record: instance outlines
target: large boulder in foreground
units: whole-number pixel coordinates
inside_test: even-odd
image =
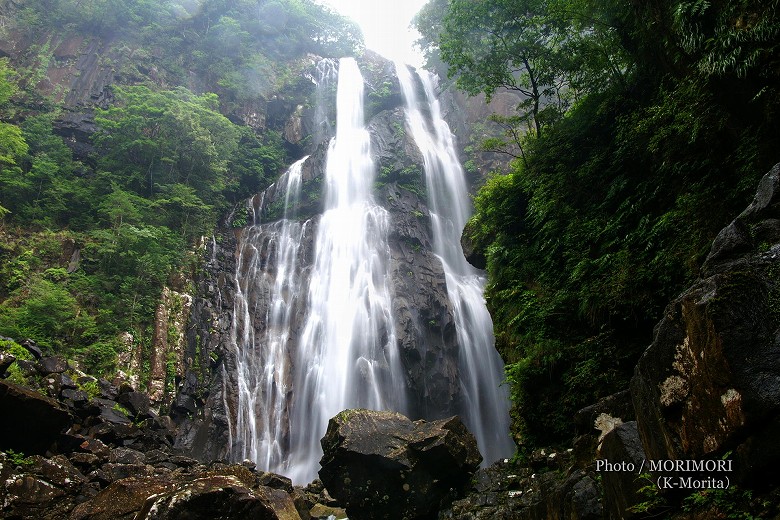
[[[331,420],[322,443],[324,453],[321,463],[320,478],[329,492],[343,504],[351,520],[378,519],[422,519],[435,518],[442,503],[455,498],[456,493],[468,483],[482,459],[474,437],[457,417],[428,422],[412,421],[399,413],[364,410],[346,410]]]
[[[0,381],[0,450],[12,450],[26,454],[44,454],[50,446],[58,440],[61,433],[73,423],[67,408],[55,400],[44,396],[39,393],[6,381]]]
[[[702,278],[666,308],[663,319],[656,328],[654,340],[637,365],[631,388],[640,434],[647,459],[717,459],[731,452],[734,466],[729,474],[731,483],[760,482],[773,477],[780,460],[780,335],[780,182],[780,164],[765,175],[752,204],[718,235],[702,270]]]

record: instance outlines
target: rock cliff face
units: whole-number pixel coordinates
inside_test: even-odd
[[[179,71],[167,71],[157,65],[166,52],[160,48],[156,52],[160,55],[150,55],[141,44],[126,35],[119,37],[84,35],[53,31],[9,31],[5,28],[7,34],[0,41],[0,57],[8,57],[13,65],[20,70],[33,70],[30,81],[37,81],[36,85],[23,85],[36,93],[28,108],[35,112],[37,105],[58,104],[63,110],[54,123],[55,130],[73,150],[75,158],[92,165],[91,154],[95,151],[90,139],[97,128],[94,121],[94,107],[108,108],[114,100],[113,88],[122,85],[153,84],[163,89],[182,85],[196,93],[212,92],[220,93],[222,89],[218,84],[209,84],[193,74],[186,75]],[[270,130],[280,131],[291,151],[300,152],[306,145],[301,141],[311,130],[302,126],[305,101],[313,89],[310,81],[302,76],[294,86],[282,92],[239,102],[224,103],[223,110],[226,116],[234,122],[248,126],[259,132]],[[9,16],[19,15],[15,10],[24,6],[11,3],[14,7],[9,9]]]
[[[632,384],[632,393],[645,452],[650,459],[695,459],[719,457],[732,452],[735,472],[730,476],[737,483],[763,482],[774,473],[780,458],[776,440],[780,434],[780,317],[778,310],[780,284],[780,165],[776,165],[762,180],[755,198],[749,207],[718,235],[702,270],[702,278],[667,307],[664,318],[657,326],[653,343],[638,364]]]
[[[457,342],[452,306],[448,298],[444,273],[440,260],[432,252],[432,240],[421,155],[405,127],[403,101],[392,63],[368,53],[360,63],[366,86],[366,117],[377,174],[374,193],[375,200],[387,211],[389,218],[389,262],[390,284],[393,288],[392,311],[395,322],[396,341],[405,373],[405,393],[409,400],[408,415],[413,418],[437,419],[457,413],[459,401]],[[204,275],[198,286],[198,296],[192,303],[187,351],[184,356],[186,368],[173,411],[183,423],[177,445],[204,459],[230,458],[231,420],[236,417],[238,388],[236,352],[227,347],[234,333],[237,260],[244,240],[251,229],[236,227],[238,222],[272,222],[282,215],[285,192],[282,185],[274,185],[229,216],[207,248]],[[301,283],[305,284],[314,259],[314,242],[322,205],[321,196],[327,153],[327,140],[332,136],[326,132],[302,167],[300,200],[288,211],[304,222],[297,256]],[[265,289],[252,296],[255,316],[251,325],[257,337],[262,337],[266,326],[262,309],[268,309],[270,293]],[[296,307],[291,318],[291,339],[300,335],[306,309]],[[303,128],[317,128],[317,123],[303,120]],[[254,237],[260,243],[270,240]],[[277,254],[270,247],[268,255]],[[303,114],[312,117],[314,110]]]

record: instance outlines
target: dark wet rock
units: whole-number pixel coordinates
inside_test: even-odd
[[[91,453],[76,452],[69,455],[69,459],[72,464],[83,472],[88,473],[93,470],[99,465],[101,458]]]
[[[19,343],[23,347],[36,359],[41,359],[43,355],[42,350],[38,347],[36,341],[29,339],[25,339]]]
[[[69,520],[133,520],[144,505],[150,496],[166,492],[174,487],[173,483],[153,477],[147,477],[139,478],[131,477],[112,484],[88,501],[83,503],[76,507],[71,515]]]
[[[113,463],[142,465],[146,463],[146,455],[139,451],[128,448],[119,447],[112,450],[109,456],[109,461]]]
[[[283,490],[289,493],[293,493],[293,485],[291,480],[285,476],[270,472],[263,472],[257,477],[257,481],[260,485],[277,489]]]
[[[78,406],[86,403],[89,401],[89,397],[87,393],[82,390],[73,389],[65,388],[60,393],[62,399],[69,401],[74,406]]]
[[[602,490],[593,472],[580,469],[569,471],[549,471],[537,473],[529,467],[506,462],[497,462],[489,467],[480,469],[474,477],[472,486],[468,493],[441,511],[438,518],[442,520],[469,520],[480,519],[503,520],[539,520],[558,519],[597,520],[604,518],[601,499]]]
[[[238,477],[226,475],[217,475],[198,478],[178,486],[169,492],[149,497],[139,513],[139,517],[158,520],[189,519],[238,519],[255,518],[269,520],[299,520],[300,518],[289,495],[285,492],[265,487],[250,488]]]
[[[390,183],[381,190],[381,196],[386,202],[392,224],[389,239],[391,251],[390,276],[397,295],[393,300],[393,312],[401,362],[407,374],[407,395],[410,399],[409,415],[416,418],[437,419],[455,414],[460,407],[460,387],[458,379],[457,339],[452,305],[449,300],[444,272],[440,260],[432,252],[432,240],[429,227],[429,211],[420,197],[395,183]]]
[[[74,507],[77,497],[86,481],[85,477],[62,455],[47,459],[38,455],[22,459],[18,465],[14,465],[5,454],[0,452],[0,517],[24,519],[33,518],[45,520],[67,518],[69,510]]]
[[[0,351],[0,377],[2,377],[10,366],[16,361],[16,357],[9,353],[4,351]]]
[[[717,235],[702,268],[702,277],[708,277],[724,269],[731,268],[744,263],[749,255],[755,252],[755,247],[766,241],[777,242],[780,237],[780,197],[778,193],[780,186],[780,164],[776,164],[760,181],[754,200],[740,215]]]
[[[323,505],[318,503],[313,506],[308,512],[310,518],[318,520],[327,520],[333,517],[337,520],[346,519],[347,515],[345,510],[341,508]]]
[[[68,375],[64,373],[51,373],[42,379],[45,389],[49,396],[54,397],[61,397],[62,392],[68,390],[73,391],[77,388],[76,385]]]
[[[102,399],[98,398],[90,401],[91,413],[97,419],[92,422],[105,422],[113,424],[129,424],[132,422],[124,413],[119,404],[115,401],[107,399]]]
[[[86,453],[90,453],[99,457],[103,460],[108,460],[110,453],[110,448],[104,443],[98,439],[90,438],[80,436],[75,438],[76,441],[81,440],[78,444],[78,451]]]
[[[34,514],[65,494],[65,492],[41,478],[27,474],[12,477],[3,483],[5,497],[3,509],[8,512],[9,516],[20,518],[32,518]]]
[[[645,455],[639,435],[636,422],[632,421],[617,426],[604,437],[598,457],[612,464],[631,464],[635,471],[602,471],[602,485],[604,489],[604,500],[608,518],[615,520],[628,519],[637,516],[629,509],[646,499],[638,493],[640,488],[647,485],[647,481],[640,477],[637,473],[645,460]]]
[[[656,327],[653,342],[638,363],[631,386],[639,430],[648,459],[695,459],[718,458],[733,451],[734,471],[730,476],[733,483],[763,482],[772,477],[780,460],[780,450],[775,440],[780,431],[780,315],[776,310],[780,289],[777,274],[780,270],[780,246],[759,247],[757,233],[768,234],[780,215],[780,168],[779,164],[763,177],[753,202],[716,239],[698,281],[667,307],[663,319]]]
[[[577,434],[582,434],[593,433],[596,429],[595,423],[598,417],[602,414],[606,414],[611,417],[618,418],[623,422],[627,422],[634,419],[634,410],[630,392],[627,388],[626,390],[610,395],[601,399],[596,403],[579,410],[574,417],[574,422]]]
[[[134,417],[143,418],[151,417],[150,412],[150,399],[148,395],[142,392],[134,391],[121,393],[117,398],[117,402],[125,407]]]
[[[190,414],[194,414],[198,409],[198,404],[196,399],[194,396],[185,394],[178,394],[176,397],[172,406],[175,413],[186,415]]]
[[[53,378],[57,387],[60,391],[67,389],[74,390],[78,388],[77,384],[73,380],[68,374],[64,373],[54,375]]]
[[[0,381],[0,449],[10,449],[27,454],[43,454],[53,444],[58,440],[60,434],[72,424],[72,420],[66,408],[55,400],[45,397],[38,393],[6,381]]]
[[[97,381],[101,396],[103,399],[115,401],[118,396],[119,392],[117,386],[105,379],[101,379]]]
[[[22,359],[17,359],[15,363],[19,370],[19,371],[24,378],[33,378],[38,376],[38,369],[37,364],[33,361],[26,360]]]
[[[63,374],[69,367],[67,362],[64,358],[57,356],[50,356],[48,357],[43,357],[38,361],[39,365],[38,368],[40,373],[44,375],[55,374]]]
[[[455,498],[454,493],[463,488],[477,468],[481,459],[474,438],[457,417],[430,422],[420,421],[413,422],[399,413],[364,410],[346,410],[331,420],[322,443],[324,453],[319,474],[326,488],[346,509],[351,519],[435,518],[442,502]]]
[[[142,477],[154,475],[154,468],[151,466],[143,464],[136,464],[108,463],[101,466],[100,468],[105,475],[108,481],[112,482],[131,477]]]
[[[460,242],[465,258],[470,264],[478,269],[484,270],[487,266],[487,258],[484,251],[477,247],[472,236],[473,229],[471,223],[468,221],[462,233]]]
[[[174,464],[181,467],[191,467],[197,465],[199,462],[196,460],[189,457],[178,455],[169,457],[169,461]]]

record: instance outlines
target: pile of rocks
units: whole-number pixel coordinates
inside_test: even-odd
[[[216,462],[205,464],[179,453],[173,448],[176,426],[170,416],[157,414],[151,407],[148,396],[123,383],[118,385],[81,374],[60,357],[44,357],[32,342],[21,342],[33,359],[18,359],[11,353],[0,349],[0,367],[4,376],[12,366],[30,387],[0,379],[0,518],[94,520],[201,518],[257,518],[273,520],[306,520],[347,516],[317,481],[306,488],[293,486],[290,480],[282,476],[256,470],[253,463],[231,464]],[[3,344],[8,345],[10,340],[3,337]]]

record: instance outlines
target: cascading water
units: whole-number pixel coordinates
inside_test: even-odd
[[[289,445],[289,403],[288,394],[291,383],[289,343],[292,316],[300,302],[301,282],[297,266],[299,249],[306,225],[295,221],[288,211],[296,206],[301,191],[301,171],[305,158],[292,165],[275,185],[285,188],[285,205],[284,218],[276,222],[265,224],[260,223],[263,201],[256,206],[252,204],[253,225],[246,229],[240,241],[235,278],[236,286],[233,323],[231,333],[231,347],[235,350],[237,369],[238,405],[236,423],[230,430],[233,459],[249,459],[271,471],[284,472]]]
[[[252,459],[261,469],[282,473],[301,485],[316,478],[322,452],[320,442],[330,418],[347,408],[388,409],[408,414],[413,408],[408,398],[411,387],[399,353],[403,329],[397,330],[393,307],[393,279],[393,254],[389,242],[391,215],[372,197],[376,170],[363,112],[364,82],[355,60],[348,57],[339,61],[335,137],[330,141],[325,164],[322,214],[304,222],[296,221],[295,209],[300,206],[305,158],[295,163],[275,184],[252,201],[253,224],[239,236],[230,345],[236,363],[235,373],[223,373],[224,384],[237,390],[236,402],[225,398],[223,407],[234,415],[227,427],[233,460]],[[452,399],[462,402],[461,414],[477,440],[487,462],[512,454],[513,446],[508,434],[508,398],[500,384],[503,367],[492,343],[492,324],[482,296],[483,281],[478,272],[467,263],[459,247],[459,235],[470,211],[463,173],[456,157],[449,128],[442,120],[429,78],[422,76],[431,118],[426,122],[417,101],[409,68],[397,67],[407,104],[406,117],[414,138],[424,158],[435,253],[442,263],[456,331],[458,366],[443,370],[453,378]],[[318,88],[329,90],[336,64],[328,61],[318,66]],[[283,217],[275,222],[259,222],[263,214],[285,202]],[[332,134],[326,113],[319,106],[315,115],[323,135]]]
[[[229,432],[233,459],[252,459],[262,468],[287,475],[300,484],[315,479],[322,451],[319,442],[330,418],[346,408],[392,409],[403,412],[406,408],[404,376],[396,349],[389,277],[388,212],[374,202],[371,192],[375,175],[368,134],[363,119],[363,79],[353,58],[340,60],[338,78],[336,136],[330,142],[325,173],[324,212],[320,218],[299,223],[290,212],[300,198],[303,159],[294,165],[269,191],[279,200],[278,190],[286,188],[284,218],[274,223],[259,224],[264,202],[252,207],[255,222],[240,238],[236,275],[236,292],[231,340],[237,361],[236,385],[238,389],[237,417]],[[313,265],[301,265],[299,251],[307,226],[317,225]],[[297,338],[291,338],[291,319],[302,305],[306,310]],[[332,64],[319,67],[321,82],[326,83],[333,75]]]
[[[328,420],[346,408],[392,409],[401,411],[405,409],[403,374],[396,350],[387,260],[389,256],[387,211],[375,203],[371,195],[376,170],[371,155],[369,134],[365,127],[363,112],[363,79],[353,58],[340,60],[338,77],[336,137],[330,143],[326,164],[325,211],[318,224],[314,264],[309,283],[307,320],[302,332],[296,357],[295,404],[291,419],[291,456],[289,476],[296,481],[305,482],[315,478],[321,451],[319,441],[326,429]]]
[[[396,71],[406,103],[406,118],[413,137],[423,156],[434,243],[434,252],[441,260],[445,272],[448,296],[452,302],[459,346],[459,365],[462,399],[461,417],[476,437],[485,464],[513,454],[514,445],[509,435],[509,407],[508,392],[501,384],[503,377],[503,363],[494,347],[492,321],[483,298],[484,279],[466,260],[460,248],[460,235],[471,211],[464,173],[459,161],[449,127],[442,117],[431,76],[424,72],[418,75],[424,87],[430,118],[425,122],[416,93],[412,75],[407,65],[396,63]]]
[[[313,138],[315,143],[319,143],[333,134],[332,124],[328,114],[326,98],[326,90],[336,82],[338,71],[334,60],[330,59],[321,59],[316,66],[316,77],[312,78],[313,82],[317,85],[316,96],[315,114],[314,119],[315,125]]]

